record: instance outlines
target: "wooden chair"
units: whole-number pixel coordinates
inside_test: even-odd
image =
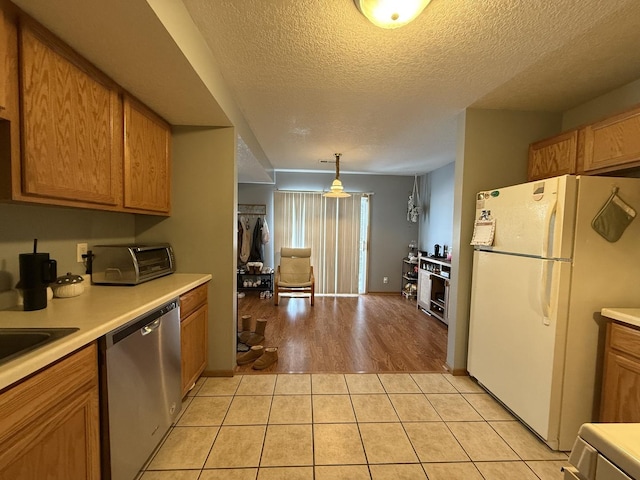
[[[279,305],[279,294],[282,292],[309,292],[312,306],[314,305],[315,281],[313,273],[313,268],[310,264],[311,248],[297,248],[283,247],[281,250],[281,257],[280,264],[277,269],[274,281],[274,305]]]

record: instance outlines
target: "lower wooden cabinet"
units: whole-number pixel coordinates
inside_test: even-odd
[[[41,480],[100,479],[99,398],[97,360],[97,346],[93,343],[0,393],[0,479]]]
[[[181,311],[181,344],[182,366],[182,396],[186,395],[206,368],[208,360],[208,307],[207,294],[208,284],[204,284],[186,293],[180,297]]]
[[[607,339],[605,353],[605,359],[600,422],[640,422],[640,328],[634,327],[613,322],[609,322],[607,329]]]

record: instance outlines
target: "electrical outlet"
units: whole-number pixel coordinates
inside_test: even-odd
[[[77,246],[77,262],[79,263],[83,263],[84,261],[82,255],[86,255],[88,250],[88,244],[86,243],[78,243]]]
[[[383,282],[384,284],[388,284],[388,279],[389,281],[388,277],[384,276],[386,277],[383,277]]]

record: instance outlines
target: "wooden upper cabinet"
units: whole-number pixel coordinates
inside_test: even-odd
[[[17,69],[18,57],[18,37],[16,24],[17,20],[18,10],[9,0],[0,0],[0,118],[8,120],[17,126],[19,122],[18,117],[18,73]]]
[[[20,164],[21,158],[20,147],[18,75],[18,36],[16,22],[18,12],[17,7],[7,0],[0,0],[0,139],[0,198],[2,202],[14,200],[12,193],[21,191],[20,176]]]
[[[576,173],[576,163],[578,144],[578,130],[573,130],[548,139],[531,144],[529,148],[528,175],[528,181],[532,181],[562,175]]]
[[[170,214],[171,167],[170,152],[171,128],[166,122],[146,107],[131,97],[124,97],[124,208],[151,214]]]
[[[121,147],[121,106],[116,85],[42,27],[25,18],[19,31],[23,159],[22,160],[22,195],[47,198],[47,203],[82,206],[101,205],[115,206],[122,204],[121,193],[122,152]]]
[[[640,166],[640,107],[636,108],[585,127],[584,172],[596,173]]]
[[[7,29],[5,26],[5,21],[4,4],[0,1],[0,66],[3,66],[0,69],[0,117],[5,109],[6,111],[7,101],[7,83],[8,81],[7,74],[10,70],[7,65],[8,61],[8,42]]]

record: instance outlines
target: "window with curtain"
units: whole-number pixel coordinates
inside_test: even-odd
[[[366,280],[369,220],[369,194],[355,193],[350,197],[340,199],[323,197],[322,193],[308,192],[286,192],[276,191],[274,198],[274,246],[276,257],[276,264],[279,264],[279,254],[281,247],[310,247],[316,285],[316,293],[333,294],[351,294],[366,293]]]

